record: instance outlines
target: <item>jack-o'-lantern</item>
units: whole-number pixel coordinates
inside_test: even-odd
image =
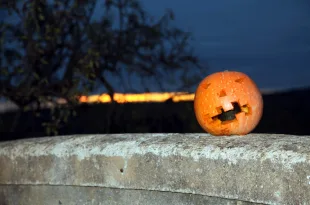
[[[201,127],[207,132],[213,135],[218,136],[241,135],[249,134],[258,124],[262,116],[263,108],[263,100],[260,91],[252,79],[244,73],[233,71],[224,71],[220,72],[214,73],[206,77],[199,85],[196,91],[194,101],[194,109],[197,120]]]

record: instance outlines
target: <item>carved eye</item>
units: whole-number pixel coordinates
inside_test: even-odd
[[[204,79],[202,81],[197,88],[195,95],[194,106],[195,114],[198,122],[203,129],[211,134],[219,136],[224,135],[243,135],[252,131],[257,125],[262,117],[263,105],[263,100],[260,92],[253,80],[252,80],[244,73],[232,71],[225,71],[211,74]]]

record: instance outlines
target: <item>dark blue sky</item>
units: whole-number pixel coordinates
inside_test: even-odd
[[[164,11],[165,8],[172,8],[176,14],[176,23],[181,27],[193,32],[195,39],[194,45],[201,60],[210,64],[211,72],[223,69],[236,70],[242,71],[250,75],[257,83],[262,88],[271,88],[279,89],[304,86],[310,86],[310,2],[306,0],[218,0],[198,0],[194,1],[180,0],[160,0],[156,1],[142,1],[148,10],[156,15]]]
[[[252,77],[261,89],[284,89],[297,87],[310,86],[310,2],[307,0],[247,0],[198,0],[194,1],[182,0],[158,0],[156,1],[142,1],[144,7],[155,16],[160,16],[164,12],[166,8],[172,8],[176,15],[176,24],[180,27],[193,33],[195,41],[193,43],[195,50],[201,61],[210,65],[210,72],[218,71],[223,69],[243,71]],[[97,14],[101,12],[98,5]]]
[[[175,23],[180,27],[193,33],[194,38],[193,45],[202,63],[210,65],[209,73],[224,69],[241,71],[246,73],[255,80],[260,88],[265,89],[284,89],[296,87],[310,86],[310,4],[309,0],[203,0],[190,1],[186,0],[163,0],[151,1],[141,0],[146,10],[156,17],[160,17],[164,12],[167,7],[175,11],[176,19]],[[131,84],[139,91],[143,91],[138,79],[134,75],[131,79]],[[98,4],[94,17],[97,18],[102,14],[101,7],[101,3]],[[116,81],[112,84],[118,86],[120,82]],[[174,90],[174,86],[170,86],[167,90]],[[122,89],[116,89],[119,91],[125,91]]]

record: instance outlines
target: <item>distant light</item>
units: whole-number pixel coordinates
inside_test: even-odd
[[[164,102],[170,99],[175,103],[180,102],[193,101],[195,96],[195,93],[182,92],[154,92],[150,93],[139,93],[135,94],[129,93],[115,93],[113,96],[114,101],[118,103],[135,103],[142,102],[140,103],[147,102]],[[100,95],[80,96],[79,98],[79,102],[82,103],[111,103],[111,96],[106,93]],[[273,94],[279,92],[281,92],[281,90],[266,89],[261,89],[262,94]]]
[[[164,92],[162,93],[156,92],[152,93],[147,93],[131,94],[115,93],[113,96],[114,101],[118,103],[126,103],[147,102],[164,102],[170,99],[174,102],[189,101],[193,101],[194,99],[194,93],[178,92]],[[111,103],[111,96],[105,93],[100,95],[81,96],[78,100],[82,103]]]

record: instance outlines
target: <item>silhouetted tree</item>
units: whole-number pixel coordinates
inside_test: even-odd
[[[111,83],[111,74],[124,82],[124,72],[136,75],[143,79],[148,78],[153,78],[157,80],[159,86],[170,82],[174,84],[172,72],[179,72],[179,81],[188,83],[193,82],[189,76],[190,69],[201,68],[189,45],[190,34],[172,26],[170,22],[175,18],[171,10],[158,19],[154,19],[145,11],[137,0],[107,0],[103,1],[89,0],[9,0],[1,2],[1,9],[8,12],[10,16],[5,18],[1,23],[0,68],[0,95],[14,102],[21,108],[26,108],[33,104],[37,109],[48,103],[58,105],[57,99],[61,98],[66,100],[68,108],[77,103],[77,96],[91,92],[98,86],[104,86],[109,94],[113,95],[115,88]],[[72,112],[58,114],[53,119],[54,124],[44,124],[51,126],[56,126]],[[94,19],[94,9],[102,6],[99,19]]]

